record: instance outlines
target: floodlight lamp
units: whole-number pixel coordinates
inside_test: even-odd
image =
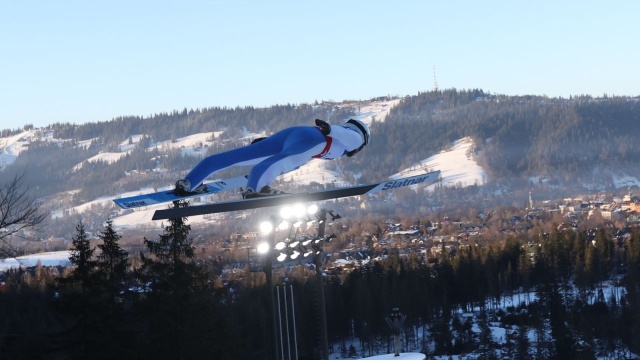
[[[273,225],[272,223],[268,221],[263,221],[265,222],[260,223],[260,231],[263,233],[267,234],[271,233],[272,230],[273,232]]]
[[[288,228],[290,224],[289,223],[289,222],[285,220],[286,221],[282,221],[278,226],[279,231],[280,230],[284,230]]]
[[[282,253],[280,253],[277,258],[277,261],[281,262],[286,260],[287,256],[286,254]]]
[[[265,254],[269,252],[269,245],[267,242],[263,242],[259,244],[258,243],[257,249],[258,253],[263,254]]]
[[[291,242],[289,245],[289,247],[294,248],[298,246],[299,245],[299,241],[293,241],[295,242]]]
[[[307,214],[311,215],[315,214],[318,210],[318,206],[314,204],[311,204],[307,209]]]
[[[293,215],[299,218],[305,215],[306,210],[304,206],[304,205],[297,203],[299,204],[294,204],[292,207]]]
[[[304,246],[308,246],[312,241],[313,240],[309,239],[302,242],[303,247]]]
[[[301,253],[297,251],[294,251],[292,255],[291,253],[291,259],[296,259]]]
[[[307,257],[307,256],[311,255],[312,251],[310,250],[306,251],[303,255],[303,257]]]
[[[301,226],[303,222],[302,221],[298,221],[294,223],[293,226],[295,228],[297,228]]]
[[[280,242],[279,242],[275,245],[275,249],[277,250],[281,250],[285,248],[286,247],[286,243],[282,241]]]
[[[280,211],[280,215],[283,219],[287,219],[291,217],[293,214],[293,208],[290,206],[283,206]]]

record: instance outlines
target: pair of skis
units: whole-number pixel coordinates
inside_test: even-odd
[[[326,200],[377,193],[383,191],[414,185],[432,183],[438,179],[440,171],[433,172],[370,184],[310,192],[306,193],[286,194],[216,203],[203,205],[158,210],[154,213],[153,220],[158,220],[243,210],[284,205],[294,203]],[[208,193],[196,194],[185,196],[178,196],[171,190],[163,191],[126,198],[115,199],[114,202],[123,208],[130,209],[162,203],[186,199],[197,196],[204,196],[218,192],[235,189],[246,186],[246,176],[204,183],[211,189]]]
[[[112,200],[123,209],[132,209],[149,206],[153,205],[196,197],[210,195],[219,192],[230,190],[238,189],[246,186],[248,175],[222,180],[209,181],[204,183],[209,188],[209,192],[205,193],[197,193],[181,196],[174,193],[173,189],[166,190],[150,193],[129,197],[120,198]]]

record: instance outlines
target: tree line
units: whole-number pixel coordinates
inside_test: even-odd
[[[383,317],[395,307],[407,316],[403,336],[404,344],[430,355],[449,355],[476,352],[493,359],[498,354],[521,354],[520,358],[589,358],[631,350],[640,352],[640,232],[635,231],[623,239],[615,238],[609,230],[601,229],[594,233],[559,229],[539,238],[531,249],[532,239],[514,236],[492,240],[487,246],[467,246],[451,252],[443,245],[439,256],[429,262],[418,254],[403,256],[392,249],[387,258],[323,280],[331,351],[364,355],[388,352],[392,333]],[[83,223],[77,224],[71,250],[72,268],[42,268],[13,270],[4,275],[5,284],[0,293],[0,359],[50,357],[77,358],[188,359],[192,358],[263,359],[270,357],[271,327],[268,294],[263,273],[246,272],[232,279],[222,279],[220,260],[197,256],[186,219],[172,219],[157,239],[144,239],[145,250],[139,254],[129,254],[119,246],[120,237],[108,220],[95,247],[88,241]],[[275,285],[285,282],[294,288],[299,358],[315,358],[319,353],[317,286],[312,270],[303,265],[284,272],[276,272]],[[489,322],[497,319],[511,329],[505,344],[497,344],[490,335]],[[481,332],[472,331],[469,318],[461,313],[476,314]],[[346,344],[353,337],[359,346],[350,349]],[[533,344],[527,334],[532,330],[537,339]],[[615,289],[606,295],[602,289]]]

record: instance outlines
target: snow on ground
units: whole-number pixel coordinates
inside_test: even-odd
[[[137,134],[135,135],[131,135],[130,137],[119,144],[119,149],[121,152],[125,152],[131,150],[133,150],[144,136],[143,134]]]
[[[52,252],[28,255],[15,258],[0,259],[0,272],[13,268],[17,268],[21,266],[28,267],[36,266],[39,260],[43,266],[57,266],[59,265],[66,266],[70,265],[69,259],[70,253],[69,251],[55,251],[57,252]]]
[[[35,141],[64,142],[64,140],[59,140],[53,139],[53,133],[51,130],[41,129],[30,129],[32,130],[27,130],[15,135],[0,138],[0,169],[15,162],[20,153],[28,148],[28,145]]]
[[[388,354],[362,358],[364,360],[393,360],[397,359],[404,360],[422,360],[426,359],[426,355],[419,353],[400,353],[398,357],[397,357],[393,354]]]
[[[208,147],[212,145],[221,132],[207,132],[203,133],[196,133],[173,141],[169,140],[160,142],[153,145],[152,148],[158,148],[159,150],[168,149],[181,149],[183,155],[194,156],[204,156],[207,152]]]
[[[78,147],[85,148],[87,148],[91,146],[91,144],[98,138],[91,138],[93,139],[83,140],[78,142]]]
[[[360,105],[355,105],[358,109],[355,116],[352,118],[362,121],[367,124],[370,125],[374,118],[378,122],[383,122],[386,118],[392,108],[398,104],[402,99],[394,99],[390,100],[375,101],[367,102],[366,105],[358,106]]]
[[[429,171],[441,170],[441,184],[445,186],[470,186],[476,184],[481,185],[486,182],[487,175],[483,168],[476,163],[473,154],[474,144],[472,138],[466,137],[454,142],[451,148],[443,151],[422,161],[414,166],[391,176],[392,180],[402,177],[416,175]]]
[[[165,203],[164,206],[157,205],[148,207],[138,210],[130,212],[127,212],[123,215],[113,218],[112,221],[114,227],[119,230],[130,228],[144,224],[153,225],[154,221],[152,219],[153,214],[157,210],[164,209],[168,206]],[[160,224],[158,221],[157,227],[160,228]],[[190,223],[193,223],[192,219],[190,218]]]
[[[613,178],[614,186],[617,188],[626,188],[634,186],[640,186],[640,180],[637,178],[632,176],[626,175],[614,175]]]
[[[26,146],[31,142],[26,139],[31,137],[33,131],[26,131],[12,136],[0,138],[0,169],[1,169],[15,162],[20,152],[26,149]]]
[[[90,163],[99,161],[103,161],[109,164],[111,164],[119,160],[131,151],[130,150],[123,152],[103,152],[96,155],[76,165],[72,169],[74,172],[82,168],[84,163],[86,162]]]
[[[336,165],[336,170],[329,170],[325,167],[327,160],[315,159],[296,170],[276,178],[285,182],[292,182],[301,185],[308,185],[314,182],[325,185],[332,184],[338,187],[342,187],[351,185],[345,180],[342,172],[335,162],[332,162],[332,165]]]
[[[242,138],[242,139],[247,141],[251,141],[257,138],[269,136],[264,131],[259,133],[253,133],[247,130],[244,126],[242,132],[241,130]]]

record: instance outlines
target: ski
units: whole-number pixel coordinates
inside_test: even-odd
[[[236,189],[246,186],[248,176],[246,175],[228,179],[210,181],[205,183],[209,188],[209,192],[192,194],[184,196],[180,196],[175,194],[172,189],[129,197],[118,198],[113,200],[117,205],[124,209],[133,209],[162,203],[176,201],[201,196],[207,196],[218,192]]]
[[[277,195],[264,197],[223,202],[212,204],[156,210],[152,219],[159,220],[217,213],[246,210],[267,207],[279,206],[293,203],[304,202],[318,201],[370,194],[374,194],[381,191],[390,190],[403,187],[420,184],[428,184],[438,179],[440,171],[433,172],[365,185],[358,185],[350,187],[339,188],[305,193],[287,194]]]

